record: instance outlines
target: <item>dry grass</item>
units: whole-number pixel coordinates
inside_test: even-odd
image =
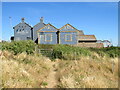
[[[27,55],[27,54],[23,52],[23,53],[17,55],[13,55],[12,51],[11,53],[7,51],[3,51],[1,57],[0,62],[2,62],[2,78],[0,78],[2,81],[2,87],[7,88],[42,88],[46,87],[48,88],[53,84],[60,88],[117,88],[118,86],[118,59],[116,58],[113,59],[105,57],[102,59],[95,59],[97,58],[92,59],[88,57],[81,57],[81,59],[76,61],[74,60],[60,60],[52,61],[48,58],[44,57],[40,55]],[[98,58],[100,57],[95,53],[94,52],[94,56]],[[55,79],[49,79],[50,77]],[[113,67],[114,64],[114,69]],[[55,76],[50,76],[53,75]]]
[[[36,57],[31,55],[27,55],[26,53],[22,53],[15,56],[11,53],[6,51],[3,51],[2,57],[2,61],[1,59],[0,62],[2,62],[2,86],[5,88],[33,88],[42,87],[42,83],[47,76],[48,76],[50,68],[49,67],[49,63],[47,62],[51,61],[47,58],[40,56],[38,57],[37,55]]]
[[[61,61],[59,64],[59,70],[58,68],[59,72],[59,78],[60,82],[58,86],[64,88],[62,87],[67,88],[117,88],[118,86],[118,60],[116,57],[114,60],[114,72],[112,69],[113,65],[112,67],[112,61],[113,61],[112,59],[108,61],[109,60],[104,61],[106,60],[89,60],[88,58],[88,60],[84,58],[85,59],[83,59],[76,61]]]

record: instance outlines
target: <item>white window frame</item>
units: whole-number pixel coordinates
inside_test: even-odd
[[[45,41],[47,42],[51,42],[52,40],[52,34],[45,34]],[[47,40],[47,36],[50,35],[50,40]]]
[[[65,34],[65,41],[72,41],[72,34]],[[70,35],[70,40],[67,40],[67,36]]]

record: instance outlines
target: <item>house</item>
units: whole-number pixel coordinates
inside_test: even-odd
[[[46,24],[45,25],[44,21],[42,16],[39,23],[32,27],[28,24],[25,21],[24,23],[24,18],[21,19],[21,23],[20,23],[13,28],[14,30],[14,39],[15,41],[20,40],[32,40],[36,43],[41,44],[68,44],[76,46],[85,47],[103,47],[103,43],[101,43],[97,42],[97,40],[95,36],[96,35],[85,35],[83,31],[84,30],[79,30],[74,27],[70,24],[69,23],[65,25],[59,29],[54,26],[51,24],[50,23]],[[13,37],[12,38],[13,40]]]
[[[58,38],[57,40],[58,36],[57,38],[58,33],[57,35],[58,29],[49,23],[50,24],[48,24],[41,28],[37,31],[38,35],[38,43],[41,44],[58,44]]]
[[[41,17],[40,20],[40,22],[34,26],[33,27],[33,41],[37,43],[38,43],[38,37],[37,30],[38,30],[46,25],[43,20],[43,17]]]
[[[21,21],[22,22],[17,25],[13,27],[14,31],[14,37],[13,37],[11,37],[12,41],[13,39],[14,38],[14,41],[25,40],[33,40],[33,30],[32,32],[33,29],[30,25],[25,22],[24,23],[24,18],[22,18]]]

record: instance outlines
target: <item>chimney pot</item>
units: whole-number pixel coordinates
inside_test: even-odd
[[[41,17],[40,20],[41,23],[43,23],[43,17]]]
[[[25,19],[23,18],[21,18],[22,23],[23,23]]]

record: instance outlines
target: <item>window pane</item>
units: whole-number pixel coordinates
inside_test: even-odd
[[[66,35],[65,40],[68,41],[72,41],[72,35]]]
[[[51,34],[47,34],[46,37],[46,41],[52,41],[52,35]]]

